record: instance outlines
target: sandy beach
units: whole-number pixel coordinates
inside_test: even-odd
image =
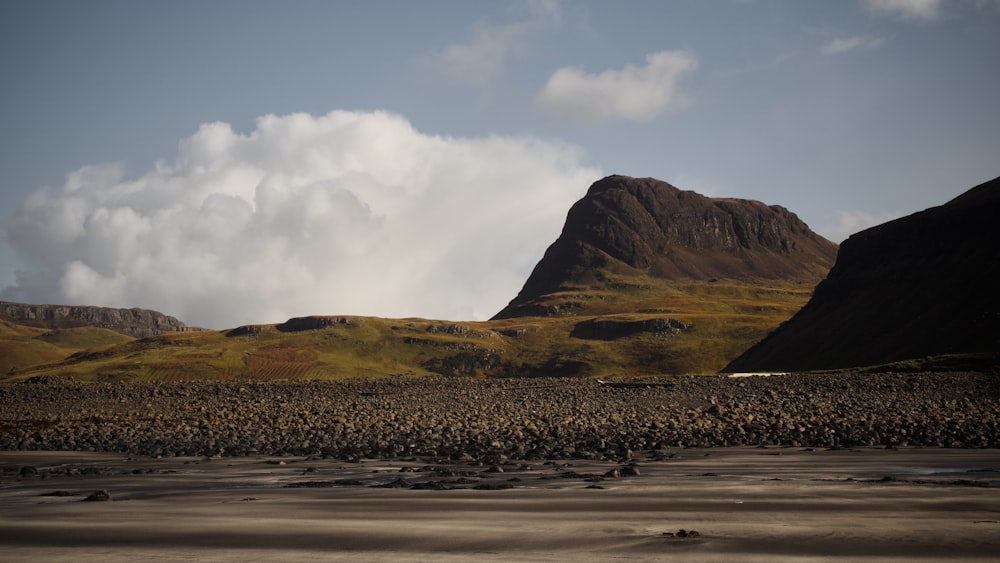
[[[537,561],[679,560],[688,561],[891,561],[994,560],[1000,551],[1000,450],[881,448],[835,449],[738,447],[674,450],[666,461],[636,459],[633,465],[595,461],[522,462],[510,460],[496,466],[419,459],[344,461],[304,457],[180,458],[159,459],[104,453],[58,452],[0,452],[0,541],[5,561],[263,560],[440,561],[496,560]],[[112,496],[108,502],[84,502],[88,495],[105,489]]]

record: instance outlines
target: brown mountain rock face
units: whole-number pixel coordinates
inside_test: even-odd
[[[38,305],[7,302],[0,302],[0,318],[16,324],[49,329],[62,329],[88,326],[103,328],[138,338],[142,338],[168,332],[195,330],[175,318],[155,311],[137,308],[121,309],[90,306]]]
[[[979,185],[948,203],[856,233],[842,244],[836,263],[803,310],[726,367],[724,371],[784,371],[844,368],[875,365],[945,354],[994,353],[1000,350],[1000,234],[996,222],[1000,214],[1000,178]]]
[[[712,279],[759,280],[818,280],[832,263],[838,246],[813,232],[796,215],[783,208],[749,200],[709,198],[691,191],[680,190],[658,179],[616,176],[605,178],[593,184],[586,195],[570,209],[561,235],[547,250],[518,295],[495,319],[535,315],[539,309],[532,304],[546,294],[599,282],[606,276],[650,276],[663,279],[707,281]]]

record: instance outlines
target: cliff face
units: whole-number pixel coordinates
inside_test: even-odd
[[[1000,177],[974,188],[947,203],[855,234],[842,244],[836,264],[815,291],[811,300],[799,313],[728,366],[725,371],[783,371],[845,368],[880,364],[935,355],[1000,351],[1000,237],[995,223],[1000,214]]]
[[[0,318],[16,324],[42,328],[55,329],[89,326],[104,328],[138,338],[142,338],[168,332],[198,330],[184,324],[175,318],[155,311],[137,308],[121,309],[89,306],[37,305],[8,302],[0,302]]]
[[[532,302],[543,295],[575,286],[592,284],[605,275],[643,275],[672,280],[710,280],[714,278],[745,280],[819,280],[832,263],[837,251],[837,245],[819,236],[787,209],[749,200],[709,198],[690,191],[683,191],[657,179],[610,176],[593,184],[586,195],[570,209],[563,231],[538,263],[519,294],[495,319],[530,315],[534,310]]]

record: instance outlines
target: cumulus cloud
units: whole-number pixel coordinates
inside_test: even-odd
[[[936,20],[940,17],[943,0],[863,0],[868,9],[872,12],[894,16],[907,20],[922,21],[931,21]]]
[[[679,107],[685,103],[685,99],[678,89],[678,79],[697,68],[697,61],[691,53],[683,51],[664,51],[648,54],[644,66],[627,65],[621,70],[608,69],[598,74],[589,74],[577,68],[565,67],[558,70],[550,77],[537,99],[538,104],[547,111],[571,118],[583,120],[598,120],[612,118],[620,118],[635,121],[649,121],[669,109]]]
[[[821,51],[826,54],[839,54],[851,51],[873,49],[880,47],[885,41],[883,37],[867,35],[859,35],[846,38],[835,38],[822,47]]]
[[[544,30],[558,24],[561,18],[561,4],[559,0],[530,0],[525,3],[526,16],[522,19],[504,24],[480,24],[474,27],[470,41],[453,43],[442,49],[422,56],[417,61],[417,66],[422,70],[446,76],[456,81],[478,86],[486,85],[499,73],[510,58],[525,55],[531,39]]]
[[[206,124],[179,144],[177,156],[136,178],[126,178],[120,165],[87,166],[69,174],[63,187],[31,193],[7,226],[8,241],[21,261],[16,283],[0,292],[1,298],[18,301],[154,308],[196,325],[218,328],[254,322],[277,322],[292,316],[312,314],[351,314],[467,319],[487,318],[512,299],[544,249],[557,235],[569,207],[601,173],[582,164],[577,149],[528,137],[454,138],[428,135],[415,130],[407,120],[392,113],[335,111],[319,117],[303,114],[260,117],[253,132],[240,134],[224,123]]]

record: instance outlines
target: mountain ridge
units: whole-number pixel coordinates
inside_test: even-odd
[[[93,306],[34,304],[0,301],[0,318],[13,323],[36,328],[57,329],[77,328],[87,326],[108,329],[131,337],[142,338],[158,335],[167,332],[178,332],[200,330],[196,327],[190,327],[176,318],[153,310],[138,308],[116,308]]]

